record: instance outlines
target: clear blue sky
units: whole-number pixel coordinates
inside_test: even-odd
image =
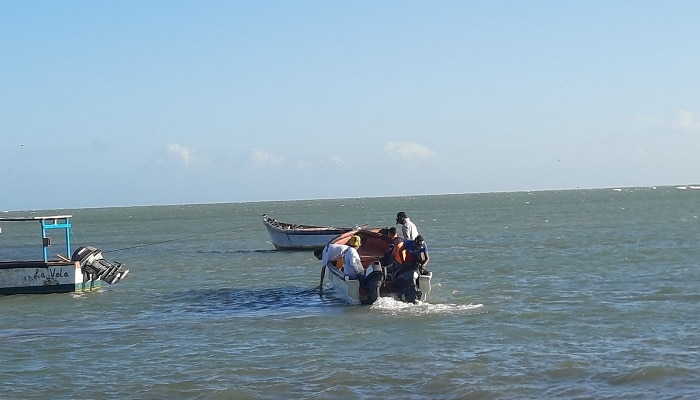
[[[0,210],[17,210],[482,192],[693,184],[700,180],[700,1],[205,1],[38,1],[0,0]]]

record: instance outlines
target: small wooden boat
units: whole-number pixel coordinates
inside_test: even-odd
[[[21,228],[14,230],[15,223],[24,222],[40,222],[43,259],[33,256],[26,256],[27,260],[9,261],[0,261],[0,294],[6,295],[11,294],[79,292],[100,289],[102,282],[114,284],[127,276],[129,271],[120,263],[112,264],[103,258],[100,250],[93,247],[78,247],[69,260],[67,256],[71,255],[71,215],[57,215],[55,216],[18,217],[0,217],[5,228],[2,234],[2,250],[19,258],[19,253],[26,253],[24,244],[16,245],[17,239],[26,236]],[[52,238],[47,235],[48,230],[64,230],[65,257],[57,253],[55,260],[49,258],[48,249],[52,244]]]
[[[352,235],[358,235],[361,239],[361,246],[357,249],[365,269],[365,285],[361,286],[359,279],[351,279],[342,270],[337,268],[335,261],[330,261],[323,267],[320,288],[323,294],[323,286],[324,276],[329,276],[330,282],[334,289],[334,294],[350,304],[371,304],[379,297],[391,297],[397,300],[412,302],[417,301],[426,301],[431,289],[432,272],[419,272],[382,264],[385,255],[392,247],[392,241],[386,233],[386,228],[374,228],[349,231],[341,234],[329,242],[329,244],[347,244]],[[416,286],[412,285],[415,280]]]
[[[275,248],[279,250],[297,250],[322,248],[332,239],[338,235],[358,228],[356,227],[339,228],[288,223],[278,221],[265,214],[263,217],[263,222],[269,234]]]

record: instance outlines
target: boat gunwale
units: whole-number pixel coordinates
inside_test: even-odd
[[[291,232],[297,232],[307,234],[314,234],[318,232],[325,234],[332,234],[336,232],[339,234],[356,229],[351,227],[343,227],[321,226],[300,224],[296,224],[278,221],[276,219],[265,216],[262,218],[265,226],[278,232],[290,233]]]
[[[53,267],[74,266],[78,269],[79,263],[78,261],[51,260],[47,261],[39,260],[23,260],[19,261],[0,261],[0,269],[6,269],[29,268],[48,268]]]

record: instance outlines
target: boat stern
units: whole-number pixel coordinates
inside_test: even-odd
[[[336,296],[341,298],[351,305],[357,305],[361,304],[360,293],[360,284],[359,280],[351,279],[343,272],[334,267],[331,263],[325,266],[326,270],[326,275],[330,277],[331,285],[333,286]]]

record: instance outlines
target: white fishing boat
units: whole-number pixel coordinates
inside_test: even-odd
[[[267,230],[275,248],[279,250],[293,250],[314,249],[321,248],[338,235],[352,230],[358,227],[337,227],[319,226],[282,222],[270,217],[266,213],[263,217],[263,223]]]
[[[0,253],[18,257],[11,261],[0,261],[0,295],[14,294],[79,292],[99,289],[103,282],[113,284],[126,277],[129,271],[119,263],[111,263],[103,258],[100,250],[89,246],[80,247],[71,254],[71,215],[57,215],[51,216],[17,217],[0,217],[4,229],[0,238],[2,245]],[[28,235],[20,228],[14,229],[17,224],[30,222],[39,223],[41,228],[42,258],[35,254],[25,255],[27,246],[17,241]],[[61,230],[65,233],[63,237],[65,256],[57,253],[56,258],[50,258],[48,252],[53,240],[47,233],[52,230]],[[66,258],[72,254],[71,258]]]
[[[371,304],[379,297],[391,297],[397,300],[412,302],[418,301],[425,302],[431,289],[432,272],[426,271],[422,273],[412,268],[404,269],[382,264],[386,254],[392,247],[392,241],[386,234],[386,228],[362,229],[350,231],[341,234],[328,243],[337,244],[347,244],[353,235],[360,236],[361,245],[357,250],[365,268],[364,285],[361,284],[359,279],[352,279],[339,268],[336,261],[331,260],[322,268],[320,288],[322,295],[325,276],[329,277],[330,285],[335,289],[331,292],[351,305],[366,304]]]

